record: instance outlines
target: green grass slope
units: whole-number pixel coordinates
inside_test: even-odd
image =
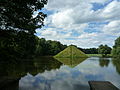
[[[80,50],[76,48],[77,47],[70,45],[72,46],[69,46],[65,49],[53,57],[58,58],[72,58],[85,57],[89,57],[87,55]]]

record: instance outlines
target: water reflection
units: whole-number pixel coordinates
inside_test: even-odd
[[[10,82],[10,79],[6,79],[9,81],[1,82],[0,85],[1,83],[0,88],[0,90],[18,90],[19,88],[19,79],[14,81]],[[4,87],[4,85],[5,85],[5,86]]]
[[[73,68],[87,59],[88,58],[56,58],[56,60],[57,60],[64,64],[69,66],[69,67]]]
[[[43,73],[45,70],[50,71],[50,70],[60,68],[60,67],[62,64],[62,63],[58,61],[51,57],[47,58],[49,57],[46,57],[42,58],[44,57],[41,57],[37,58],[33,59],[35,60],[30,60],[22,61],[22,60],[17,62],[16,64],[16,62],[12,63],[2,61],[1,63],[0,61],[0,83],[3,82],[3,83],[5,82],[4,86],[5,86],[4,89],[6,87],[6,89],[3,90],[7,90],[8,85],[7,88],[6,86],[7,84],[9,84],[10,79],[11,80],[13,80],[26,76],[27,74],[28,73],[29,73],[34,76],[38,74],[39,73]],[[13,83],[12,83],[11,87],[15,88],[17,84],[20,82],[18,80],[18,83],[16,81],[15,85],[13,85]],[[0,88],[4,87],[3,86],[4,85],[0,85]],[[9,87],[8,90],[10,89]],[[12,86],[15,86],[15,87],[14,87]]]
[[[25,77],[21,78],[19,87],[19,90],[28,90],[26,89],[33,90],[79,90],[81,87],[81,90],[89,90],[89,86],[87,84],[87,80],[86,82],[79,79],[83,77],[79,76],[80,75],[79,72],[77,72],[79,75],[75,75],[75,72],[69,72],[69,70],[63,71],[65,70],[61,70],[57,71],[58,70],[53,70],[51,71],[46,71],[43,73],[39,73],[38,75],[34,76],[32,76],[32,75],[28,73]],[[84,80],[84,78],[82,79]]]
[[[111,82],[119,88],[120,88],[120,60],[116,58],[113,59],[109,58],[97,58],[93,57],[86,59],[78,58],[80,59],[61,59],[57,60],[51,57],[47,58],[38,57],[33,60],[27,60],[23,62],[21,61],[17,63],[13,63],[1,62],[0,65],[0,84],[2,81],[2,86],[5,81],[5,87],[1,88],[2,87],[0,85],[0,90],[80,90],[78,89],[85,90],[89,90],[88,80],[96,80],[109,81]],[[21,79],[13,83],[6,82],[10,79],[17,79],[15,78],[19,78]],[[64,64],[64,65],[62,64],[63,62]]]
[[[44,72],[45,70],[49,70],[48,71],[52,69],[55,69],[60,68],[61,64],[62,66],[62,63],[58,61],[51,57],[47,58],[49,57],[44,57],[44,58],[42,57],[38,57],[40,58],[36,58],[33,60],[19,61],[16,63],[2,62],[0,64],[0,72],[3,72],[1,73],[0,74],[1,78],[2,76],[5,77],[5,76],[8,77],[17,77],[15,78],[21,77],[25,75],[27,74],[25,73],[29,73],[28,72],[33,75],[37,75],[36,74]]]
[[[106,66],[107,68],[110,62],[110,60],[106,58],[100,58],[99,60],[99,64],[101,67],[105,67]]]
[[[113,58],[112,62],[113,64],[116,68],[117,73],[120,74],[120,58]]]

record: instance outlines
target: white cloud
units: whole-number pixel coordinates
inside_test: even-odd
[[[50,0],[45,8],[55,13],[48,15],[48,16],[45,20],[45,24],[47,28],[44,29],[40,31],[36,31],[40,34],[39,37],[43,37],[44,38],[53,40],[57,40],[63,43],[64,44],[69,44],[67,45],[73,44],[77,45],[81,47],[98,47],[98,45],[103,44],[107,44],[111,46],[112,46],[115,39],[114,37],[108,37],[108,35],[113,36],[119,36],[120,34],[119,29],[120,31],[120,25],[119,27],[120,21],[120,14],[119,16],[120,10],[120,2],[119,2],[116,0],[114,0],[107,5],[103,8],[99,9],[96,11],[92,10],[92,8],[96,8],[90,3],[100,3],[104,5],[109,0],[74,0]],[[95,22],[97,23],[104,22],[108,22],[108,24],[102,24],[100,27],[99,25],[91,28],[89,27],[91,22]],[[94,32],[94,29],[99,32],[99,33]],[[86,29],[90,30],[87,32],[85,32]]]
[[[67,38],[72,37],[71,33],[72,35],[72,32],[66,32],[68,33],[64,32],[63,33],[61,32],[56,30],[56,28],[48,28],[44,30],[39,30],[38,28],[37,33],[41,34],[37,36],[40,37],[42,37],[47,39],[48,40],[55,40],[60,41]]]
[[[57,35],[57,31],[53,31],[52,29],[49,29],[41,31],[41,35],[44,36],[53,36],[53,37]]]
[[[52,22],[55,26],[59,27],[64,26],[65,28],[65,26],[73,23],[73,18],[69,17],[70,16],[67,16],[71,14],[71,10],[64,10],[66,11],[55,13],[52,17]]]
[[[105,35],[107,34],[101,33],[82,33],[78,36],[74,36],[73,37],[72,32],[63,33],[59,32],[56,32],[58,31],[54,29],[52,30],[46,29],[48,30],[43,30],[39,33],[42,34],[38,37],[42,37],[47,39],[48,40],[53,40],[60,41],[61,43],[69,45],[74,44],[80,47],[85,48],[93,47],[97,47],[101,44],[106,44],[112,46],[113,46],[114,42],[113,44],[114,39],[113,37],[109,37],[109,38]]]
[[[119,19],[120,21],[120,2],[119,2],[115,0],[116,1],[113,1],[109,4],[102,10],[101,9],[102,14],[101,12],[101,17],[105,18],[109,20],[114,20]]]
[[[107,34],[115,36],[120,36],[120,20],[115,20],[117,21],[112,21],[108,23],[108,24],[103,27],[103,32],[105,32]]]
[[[83,39],[87,39],[98,36],[97,33],[86,33],[81,35],[77,38]]]
[[[73,44],[74,44],[82,48],[97,47],[101,44],[106,44],[112,46],[113,46],[114,42],[113,44],[114,38],[113,37],[109,37],[109,38],[105,35],[107,34],[99,33],[82,33],[84,34],[79,35],[81,36],[75,37],[74,38],[70,40],[67,40],[63,39],[65,40],[60,40],[60,42],[63,42],[61,43],[66,44],[67,42],[68,45]]]
[[[109,0],[49,0],[47,5],[46,6],[47,9],[50,10],[54,10],[59,11],[57,10],[62,10],[70,8],[73,8],[79,5],[81,5],[81,3],[82,3],[86,4],[86,8],[89,3],[94,3],[94,2],[103,4]]]
[[[92,4],[88,3],[84,3],[86,2],[78,4],[74,7],[70,7],[72,8],[62,10],[54,14],[53,13],[52,23],[58,26],[60,25],[64,25],[65,26],[70,24],[74,24],[76,23],[78,24],[91,22],[96,21],[107,21],[105,20],[109,21],[115,19],[120,19],[120,14],[119,16],[120,10],[120,2],[114,1],[113,1],[104,8],[97,11],[93,11],[92,8]]]

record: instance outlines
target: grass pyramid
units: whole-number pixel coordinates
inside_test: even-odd
[[[53,57],[58,58],[76,58],[85,57],[89,57],[87,55],[76,47],[72,45],[69,46],[65,49]]]

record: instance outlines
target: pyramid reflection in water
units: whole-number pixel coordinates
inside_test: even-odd
[[[76,66],[86,60],[88,58],[55,58],[55,59],[64,64],[67,65],[72,68]]]

